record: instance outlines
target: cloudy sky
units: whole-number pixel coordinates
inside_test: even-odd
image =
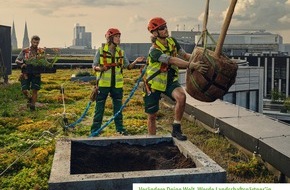
[[[0,25],[12,26],[14,20],[18,42],[18,46],[21,47],[23,37],[25,21],[27,22],[29,37],[37,33],[41,38],[41,46],[52,47],[67,47],[72,45],[73,33],[73,28],[76,22],[85,27],[87,32],[92,32],[92,45],[97,48],[101,43],[105,41],[104,35],[108,28],[115,27],[119,29],[122,33],[121,42],[134,43],[138,43],[149,42],[150,33],[146,30],[148,21],[152,17],[160,16],[167,20],[169,31],[176,30],[178,25],[180,30],[196,30],[201,29],[203,22],[203,16],[206,0],[120,0],[17,0],[0,0]],[[229,30],[240,29],[258,30],[263,29],[270,32],[282,35],[285,43],[290,43],[290,0],[238,0]],[[208,23],[208,28],[209,32],[220,32],[222,25],[230,0],[210,0],[210,11]]]

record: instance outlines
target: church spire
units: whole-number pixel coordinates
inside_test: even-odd
[[[27,28],[27,24],[25,21],[25,27],[24,32],[23,43],[22,48],[25,48],[30,46],[29,41],[28,32]]]
[[[12,51],[14,49],[18,49],[18,47],[16,35],[14,21],[13,22],[12,31],[11,35],[11,39]]]

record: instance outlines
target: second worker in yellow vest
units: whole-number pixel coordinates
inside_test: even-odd
[[[123,91],[123,75],[122,68],[132,69],[137,62],[145,61],[145,57],[138,57],[135,61],[130,64],[128,60],[125,55],[124,51],[119,47],[120,43],[121,32],[115,28],[109,28],[105,35],[107,42],[104,46],[99,48],[96,53],[93,63],[93,70],[97,71],[98,85],[97,83],[99,92],[96,99],[96,104],[94,117],[92,126],[91,127],[91,133],[95,132],[100,128],[102,123],[106,100],[109,94],[111,96],[113,104],[113,111],[114,115],[119,111],[122,105]],[[114,119],[115,124],[117,132],[126,135],[127,133],[123,125],[123,116],[121,111]]]

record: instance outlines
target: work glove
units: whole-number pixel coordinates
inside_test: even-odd
[[[188,66],[189,69],[191,70],[195,70],[201,73],[201,74],[205,74],[206,73],[208,69],[208,65],[202,61],[195,61],[197,62],[191,61]]]

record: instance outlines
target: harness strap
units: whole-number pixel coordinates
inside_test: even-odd
[[[103,64],[106,65],[107,63],[107,53],[109,53],[103,50],[103,56],[102,54],[103,58]]]
[[[109,68],[112,67],[118,66],[117,62],[118,63],[122,63],[123,62],[123,58],[122,51],[118,51],[119,57],[116,58],[114,54],[113,56],[110,52],[103,50],[103,54],[99,55],[103,57],[103,65]],[[107,58],[112,58],[112,62],[114,62],[109,64],[107,61]],[[119,59],[117,60],[114,59]]]
[[[160,69],[157,71],[149,77],[146,79],[146,83],[147,83],[161,73],[161,69]]]
[[[109,68],[112,67],[116,67],[117,65],[117,63],[113,63],[109,64],[108,63],[104,64],[104,66]]]
[[[123,63],[123,58],[122,51],[120,49],[118,52],[119,56],[118,59],[120,60],[117,60],[118,62]]]

